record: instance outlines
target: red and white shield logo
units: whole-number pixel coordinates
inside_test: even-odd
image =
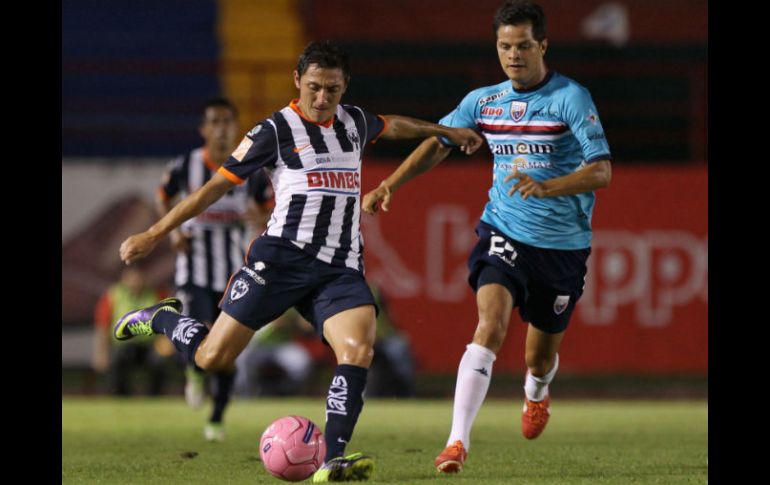
[[[528,103],[527,102],[513,101],[511,105],[511,116],[516,123],[522,119],[526,112]]]

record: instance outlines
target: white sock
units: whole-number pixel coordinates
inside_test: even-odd
[[[526,377],[524,388],[527,399],[531,401],[538,402],[544,400],[548,395],[548,385],[553,380],[559,365],[559,358],[558,353],[555,356],[553,368],[543,377],[534,377],[528,370]]]
[[[454,400],[452,429],[447,443],[447,447],[457,440],[461,440],[467,452],[470,447],[470,430],[474,420],[484,400],[488,390],[492,372],[492,365],[496,358],[495,353],[489,349],[480,345],[472,343],[467,345],[459,365]]]

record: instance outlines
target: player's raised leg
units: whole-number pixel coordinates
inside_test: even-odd
[[[470,433],[473,422],[486,396],[491,379],[493,363],[506,335],[514,300],[510,289],[498,283],[487,283],[479,287],[477,294],[477,302],[479,321],[471,344],[467,346],[459,365],[455,392],[452,427],[445,450],[436,458],[434,463],[438,472],[453,473],[461,471],[470,446]],[[495,268],[487,266],[479,278],[480,283],[493,280],[499,275]]]
[[[236,358],[249,342],[255,331],[222,311],[210,331],[203,323],[181,314],[182,303],[177,298],[168,298],[150,307],[129,312],[120,319],[113,330],[117,339],[124,340],[140,335],[165,334],[179,352],[183,354],[188,363],[193,363],[203,370],[218,371],[232,370]]]
[[[313,475],[313,482],[329,482],[367,480],[373,472],[374,463],[371,458],[358,452],[345,456],[345,449],[352,436],[354,428],[363,407],[363,394],[366,384],[368,370],[374,354],[373,348],[376,332],[376,315],[373,305],[364,305],[343,311],[331,317],[324,322],[323,334],[335,353],[338,364],[327,395],[325,438],[327,446],[327,451],[323,466]]]
[[[565,332],[553,333],[546,333],[529,323],[525,347],[525,360],[528,369],[526,375],[524,388],[526,397],[522,415],[522,432],[525,438],[530,439],[537,438],[543,431],[550,417],[550,397],[548,387],[558,369],[559,361],[557,353]]]

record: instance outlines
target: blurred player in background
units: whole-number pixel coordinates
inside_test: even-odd
[[[114,327],[118,339],[164,332],[188,361],[208,370],[229,369],[257,330],[294,306],[332,348],[338,361],[326,401],[325,441],[328,447],[323,466],[313,475],[313,482],[344,481],[368,479],[374,469],[373,459],[360,453],[344,455],[363,405],[362,398],[373,353],[376,325],[375,300],[363,277],[363,243],[360,233],[360,187],[363,147],[379,138],[404,139],[444,136],[470,154],[483,142],[475,130],[450,128],[398,115],[375,116],[358,107],[339,103],[350,81],[349,57],[331,42],[314,42],[305,47],[293,76],[300,97],[255,126],[209,182],[184,200],[146,232],[129,237],[120,247],[121,258],[128,264],[149,254],[160,239],[184,222],[198,214],[264,166],[269,170],[276,194],[276,205],[265,233],[251,244],[245,265],[233,274],[220,307],[222,311],[210,331],[200,321],[181,315],[182,305],[178,299],[167,299],[155,305],[126,314]]]
[[[137,370],[146,370],[149,378],[147,393],[153,396],[161,395],[166,379],[167,362],[176,360],[173,347],[164,339],[160,339],[155,336],[143,337],[127,342],[118,342],[111,333],[110,328],[114,321],[130,309],[151,304],[160,299],[166,297],[166,293],[149,285],[144,270],[138,267],[123,268],[120,280],[109,287],[100,297],[94,310],[94,343],[92,357],[92,368],[99,374],[107,373],[110,392],[120,396],[128,396],[133,393],[132,382]]]
[[[389,309],[388,302],[379,288],[374,285],[369,285],[379,310],[377,317],[377,331],[374,349],[374,358],[370,370],[370,379],[367,388],[367,395],[375,397],[413,397],[416,391],[415,376],[415,369],[416,365],[408,335],[399,329]]]
[[[544,60],[548,45],[543,8],[530,2],[514,0],[500,6],[493,23],[499,60],[508,79],[500,84],[474,90],[463,99],[457,108],[440,121],[443,125],[478,129],[483,133],[494,156],[493,185],[476,231],[479,239],[469,258],[469,282],[476,294],[479,320],[473,337],[460,362],[456,384],[452,427],[446,448],[434,461],[439,472],[460,472],[469,450],[471,426],[488,390],[494,360],[503,343],[513,308],[517,305],[523,321],[528,323],[525,347],[526,372],[522,431],[526,439],[534,439],[542,432],[550,416],[549,386],[560,364],[557,353],[576,302],[582,294],[592,235],[591,220],[595,197],[593,191],[609,185],[611,177],[610,151],[590,93],[578,83],[546,67]],[[434,137],[423,142],[378,188],[364,196],[363,211],[374,214],[380,202],[387,211],[393,192],[409,180],[439,164],[449,153],[453,143],[445,138]]]
[[[235,187],[201,213],[170,232],[170,243],[176,252],[175,281],[177,294],[190,316],[210,326],[217,318],[219,302],[222,298],[230,275],[242,266],[247,243],[247,225],[264,226],[273,204],[272,189],[264,171],[258,169],[242,185]],[[161,217],[168,213],[176,201],[194,192],[208,182],[225,162],[236,146],[238,133],[237,110],[231,102],[224,98],[214,98],[204,103],[199,131],[205,145],[194,149],[171,162],[156,196],[156,210]],[[225,368],[214,373],[213,409],[204,430],[204,438],[209,441],[223,441],[225,436],[223,424],[224,412],[232,393],[235,368]],[[189,364],[186,373],[185,399],[193,409],[201,408],[205,400],[204,372]]]
[[[251,342],[236,359],[237,374],[235,384],[235,393],[242,396],[297,395],[306,391],[307,383],[313,369],[313,357],[307,348],[300,343],[300,338],[311,337],[315,334],[313,326],[306,322],[293,307],[277,319],[256,332]]]

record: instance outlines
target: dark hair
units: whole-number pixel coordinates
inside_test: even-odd
[[[506,25],[518,25],[529,22],[532,26],[532,31],[534,39],[541,43],[546,38],[545,19],[545,15],[542,7],[528,0],[507,0],[497,11],[494,17],[493,28],[496,36],[500,27]]]
[[[234,104],[228,99],[220,96],[221,97],[214,97],[207,100],[204,104],[201,111],[201,121],[202,123],[206,121],[206,112],[208,108],[215,107],[221,107],[229,109],[232,113],[235,118],[239,117],[238,116],[238,111]]]
[[[311,64],[316,64],[321,68],[341,68],[346,84],[350,82],[350,67],[348,55],[337,45],[329,41],[313,41],[307,45],[298,59],[297,68],[300,77],[303,75]]]

